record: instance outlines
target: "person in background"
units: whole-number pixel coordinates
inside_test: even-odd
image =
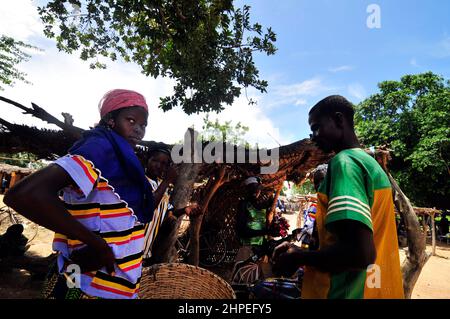
[[[265,249],[267,239],[267,235],[271,235],[270,230],[267,224],[267,216],[268,210],[271,206],[271,200],[264,200],[261,195],[262,186],[259,178],[251,176],[244,181],[245,191],[246,192],[243,198],[239,201],[236,219],[236,231],[242,246],[238,252],[236,259],[236,261],[241,261],[246,259],[252,255],[254,249],[259,250],[259,251]]]
[[[199,214],[201,211],[199,205],[195,204],[176,210],[170,202],[171,191],[174,183],[177,177],[177,173],[175,168],[172,164],[170,150],[163,146],[158,146],[150,149],[148,153],[148,158],[147,162],[146,173],[152,188],[154,199],[155,208],[152,220],[146,227],[145,237],[144,258],[144,266],[149,266],[153,264],[162,262],[161,258],[162,254],[158,251],[161,244],[170,234],[173,227],[179,217],[183,215],[189,216]]]
[[[317,230],[316,220],[317,206],[317,197],[311,197],[307,208],[304,212],[304,224],[301,232],[306,232],[308,235],[305,240],[302,244],[308,245],[309,250],[318,250],[319,240]],[[327,172],[328,164],[322,164],[317,167],[313,172],[313,183],[315,191],[317,192],[321,183],[325,177]]]

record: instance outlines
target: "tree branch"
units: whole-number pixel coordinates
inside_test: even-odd
[[[25,107],[25,106],[19,103],[2,96],[0,96],[0,100],[15,106],[24,111],[23,114],[29,114],[46,122],[57,126],[64,130],[73,135],[73,137],[78,138],[82,135],[83,129],[77,127],[72,125],[69,125],[59,120],[39,106],[31,102],[32,108]]]
[[[424,235],[420,228],[419,222],[412,206],[409,201],[409,200],[401,190],[392,176],[387,172],[390,181],[392,186],[394,197],[394,203],[397,209],[404,219],[407,233],[408,249],[408,255],[402,266],[403,282],[404,293],[406,298],[410,299],[414,288],[422,269],[430,256],[430,255],[426,253],[426,240]]]

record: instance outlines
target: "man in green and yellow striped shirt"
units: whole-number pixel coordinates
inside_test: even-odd
[[[329,163],[327,175],[319,187],[316,220],[319,238],[319,251],[303,251],[295,246],[285,244],[277,247],[274,256],[274,270],[286,275],[294,272],[301,265],[305,265],[302,293],[302,298],[404,298],[403,293],[394,210],[391,187],[387,175],[376,161],[361,148],[355,133],[353,120],[354,110],[352,104],[342,96],[329,96],[315,105],[309,113],[309,122],[312,132],[312,140],[323,150],[327,152],[334,151],[336,154]]]

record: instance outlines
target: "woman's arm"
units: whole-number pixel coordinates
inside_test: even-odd
[[[69,238],[79,240],[98,252],[99,256],[110,273],[114,270],[114,256],[110,248],[102,238],[85,227],[71,216],[58,196],[58,192],[65,187],[75,184],[69,174],[62,168],[56,164],[52,164],[22,180],[7,192],[4,198],[4,202],[20,214],[36,223],[56,232],[66,235]]]

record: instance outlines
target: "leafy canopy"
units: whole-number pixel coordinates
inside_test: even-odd
[[[2,35],[0,37],[0,90],[4,89],[3,85],[12,86],[15,84],[15,81],[21,81],[26,83],[30,83],[25,79],[26,74],[17,69],[17,65],[22,62],[28,61],[30,59],[31,55],[24,51],[28,49],[40,50],[38,48],[20,41],[18,41],[8,36]]]
[[[428,72],[420,74],[403,76],[400,81],[385,81],[378,84],[380,92],[373,95],[361,103],[357,107],[355,118],[357,133],[366,146],[388,145],[392,150],[393,159],[391,167],[393,174],[398,180],[402,188],[415,204],[431,207],[449,207],[448,198],[450,192],[449,171],[450,151],[450,81],[445,81],[441,76]]]
[[[291,192],[292,195],[305,195],[317,193],[316,192],[314,188],[314,184],[313,184],[310,179],[306,179],[303,184],[299,185],[295,184],[293,184]]]
[[[70,53],[79,50],[81,59],[92,61],[91,68],[104,68],[106,64],[100,63],[99,57],[106,57],[114,61],[120,56],[126,61],[137,63],[145,76],[167,76],[176,80],[173,95],[161,98],[160,107],[166,111],[180,105],[187,114],[211,111],[219,112],[224,109],[223,102],[229,105],[240,95],[242,87],[253,87],[262,92],[266,91],[268,83],[260,78],[252,56],[255,51],[270,55],[275,53],[276,34],[269,27],[265,32],[259,23],[250,24],[250,7],[235,8],[231,0],[67,0],[54,0],[39,8],[39,13],[45,26],[44,32],[48,37],[56,39],[58,49]]]

